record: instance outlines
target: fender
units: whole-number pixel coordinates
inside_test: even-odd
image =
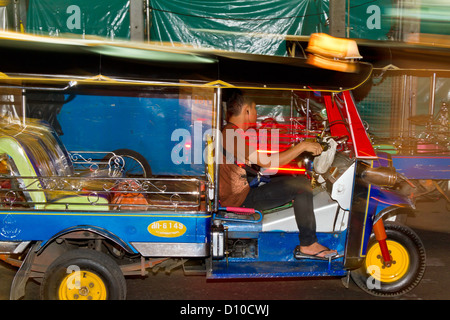
[[[66,229],[56,234],[46,241],[42,243],[40,247],[37,252],[37,255],[41,254],[47,246],[58,238],[63,236],[74,232],[85,231],[98,235],[115,243],[121,247],[129,253],[134,254],[138,253],[127,243],[112,233],[105,229],[94,226],[88,225],[81,225],[77,226],[74,226]]]
[[[346,258],[344,264],[346,268],[351,269],[359,268],[363,262],[373,226],[378,220],[387,214],[399,210],[410,210],[415,207],[410,199],[392,190],[377,186],[373,184],[368,184],[360,179],[356,179],[353,191],[354,195],[352,200],[347,241]],[[357,161],[356,166],[356,173],[358,177],[367,168],[367,164],[361,161]]]
[[[415,206],[412,200],[409,198],[390,190],[383,189],[379,189],[372,198],[372,199],[377,201],[377,207],[375,211],[372,219],[374,224],[385,215],[390,214],[397,211],[400,213],[411,213],[415,211]]]
[[[413,206],[408,206],[406,205],[402,207],[397,206],[393,206],[385,208],[376,214],[374,218],[373,224],[375,224],[378,220],[383,218],[385,216],[393,213],[398,214],[410,214],[414,212],[415,210]]]

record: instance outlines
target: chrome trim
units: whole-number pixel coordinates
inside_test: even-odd
[[[209,243],[164,243],[160,242],[156,243],[144,242],[132,242],[130,243],[143,257],[204,257],[209,256]]]
[[[27,248],[31,241],[1,241],[0,244],[0,254],[19,254],[21,253]]]

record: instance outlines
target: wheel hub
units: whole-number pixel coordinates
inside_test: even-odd
[[[62,300],[106,300],[107,292],[106,287],[103,281],[99,276],[92,272],[88,271],[76,271],[66,276],[61,283],[59,290],[59,298]]]
[[[403,277],[408,271],[410,263],[410,258],[406,249],[399,243],[388,239],[387,244],[391,260],[389,264],[385,263],[384,259],[383,259],[379,245],[373,245],[369,250],[366,257],[366,269],[373,278],[382,282],[388,283],[397,281]]]

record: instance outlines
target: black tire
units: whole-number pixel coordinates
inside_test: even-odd
[[[130,177],[138,177],[147,178],[152,176],[152,172],[151,167],[146,158],[139,153],[133,150],[127,149],[119,149],[112,151],[112,153],[125,159],[125,163],[131,163],[132,168],[127,167],[126,169],[125,176]],[[112,157],[112,155],[109,155],[104,158],[104,160],[109,161]],[[138,170],[142,170],[142,172],[135,172],[136,168]]]
[[[394,223],[403,225],[407,225],[407,221],[410,214],[411,216],[413,213],[409,211],[399,210],[395,210],[383,216],[383,220],[387,223]]]
[[[379,248],[378,243],[373,233],[370,239],[367,251],[366,261],[359,269],[351,271],[351,278],[362,290],[372,295],[382,297],[393,297],[402,295],[410,291],[418,285],[424,274],[426,266],[426,256],[423,244],[415,232],[407,226],[387,222],[385,225],[389,250],[389,241],[396,254],[392,253],[392,259],[397,263],[392,265],[392,269],[387,268],[378,268],[382,263],[379,254],[376,259],[380,260],[380,265],[372,264],[368,267],[368,261],[373,261],[374,256]],[[379,273],[374,276],[370,272],[374,273],[377,267]],[[394,274],[394,270],[399,271]]]
[[[49,267],[45,273],[40,289],[41,299],[46,300],[80,300],[84,299],[89,300],[126,300],[126,284],[124,276],[116,262],[112,258],[106,254],[101,252],[89,249],[78,249],[66,252],[57,258]],[[73,276],[72,280],[68,280],[68,276]],[[78,285],[75,279],[81,279]],[[88,283],[86,286],[84,280]],[[79,271],[78,275],[75,271]],[[89,281],[92,279],[96,281]]]

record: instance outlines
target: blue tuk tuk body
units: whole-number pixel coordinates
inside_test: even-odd
[[[46,119],[28,119],[25,113],[15,119],[3,119],[0,131],[0,158],[2,165],[2,202],[0,210],[0,259],[19,267],[11,288],[11,299],[18,299],[24,295],[26,281],[31,277],[41,281],[43,299],[124,299],[126,295],[125,275],[147,274],[147,269],[164,266],[169,269],[182,265],[189,259],[206,261],[206,275],[210,278],[241,278],[349,276],[364,290],[371,294],[392,296],[408,292],[418,284],[425,268],[424,250],[419,238],[405,226],[384,225],[384,217],[413,210],[412,201],[395,191],[396,174],[389,161],[374,152],[352,98],[351,89],[363,82],[371,72],[370,65],[360,63],[355,74],[328,70],[308,65],[303,59],[178,50],[97,43],[36,42],[27,39],[0,37],[0,46],[11,59],[32,53],[42,62],[58,53],[59,66],[34,64],[1,64],[0,69],[5,75],[0,87],[34,93],[62,93],[65,97],[105,99],[106,108],[112,108],[112,97],[137,97],[146,106],[180,107],[170,112],[184,119],[178,122],[170,118],[149,119],[149,112],[125,124],[128,128],[110,128],[91,135],[94,142],[102,131],[106,138],[116,135],[126,142],[130,130],[143,131],[150,122],[157,133],[151,151],[162,159],[181,160],[203,158],[201,171],[178,174],[177,162],[172,162],[174,172],[166,171],[168,163],[163,163],[151,174],[124,170],[126,156],[140,163],[140,157],[113,151],[105,157],[95,144],[87,145],[85,153],[68,150],[67,145],[78,149],[76,134],[102,120],[98,118],[86,124],[78,123],[75,128],[68,118],[77,108],[62,110]],[[308,107],[317,99],[325,108],[327,117],[318,122],[318,128],[331,139],[341,140],[340,150],[334,149],[332,161],[317,175],[318,158],[312,160],[311,169],[305,163],[300,172],[314,179],[314,203],[319,243],[337,251],[338,255],[328,259],[295,259],[293,252],[298,243],[298,233],[291,203],[266,212],[251,211],[243,214],[240,208],[221,208],[218,197],[218,182],[221,153],[219,133],[223,122],[222,95],[226,89],[239,87],[259,96],[265,102],[273,98],[291,101],[298,95],[306,104],[306,120],[313,116]],[[172,147],[160,146],[158,134],[167,135],[166,129],[158,131],[158,123],[180,134],[164,138]],[[91,292],[80,277],[77,269],[100,286],[99,291]],[[248,76],[237,77],[235,73],[245,67],[252,71]],[[324,135],[308,129],[308,136],[322,139]],[[377,274],[372,272],[372,266],[393,272]],[[182,103],[170,103],[171,99],[192,103],[188,109]],[[367,281],[374,278],[382,285],[373,287]],[[121,51],[134,53],[137,58],[122,56]],[[289,128],[304,131],[304,126],[296,124]],[[76,116],[77,122],[90,117],[84,114]],[[118,144],[107,148],[130,148]],[[56,101],[47,97],[43,105]],[[64,135],[57,134],[56,125],[63,131]],[[8,83],[20,79],[21,85]],[[74,66],[74,58],[83,63]],[[398,256],[409,256],[403,262]],[[196,126],[199,120],[205,125]]]

